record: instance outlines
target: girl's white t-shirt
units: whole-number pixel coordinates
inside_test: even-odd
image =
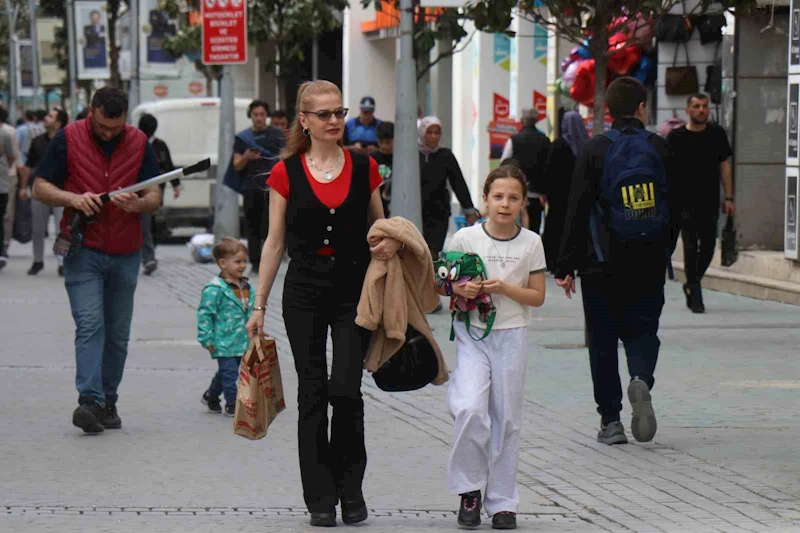
[[[486,269],[486,275],[488,279],[498,278],[509,284],[527,288],[529,274],[546,271],[546,262],[542,242],[539,235],[525,228],[519,228],[517,235],[507,240],[495,239],[487,233],[483,224],[477,224],[460,230],[451,239],[447,251],[455,251],[476,253],[481,259]],[[492,329],[506,329],[527,327],[530,315],[530,307],[519,303],[504,295],[492,294],[491,298],[498,312]],[[480,321],[478,311],[471,311],[470,319],[471,327],[485,328],[485,323]]]

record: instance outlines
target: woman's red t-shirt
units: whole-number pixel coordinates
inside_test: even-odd
[[[300,158],[307,178],[316,196],[326,207],[334,209],[340,207],[349,194],[353,168],[351,153],[345,149],[344,153],[345,161],[342,171],[337,178],[327,183],[320,182],[313,178],[309,169],[305,154],[301,154]],[[267,185],[286,199],[289,197],[289,180],[284,162],[280,161],[274,166],[267,181]],[[370,193],[380,186],[382,181],[377,162],[370,157],[369,162],[369,173]]]
[[[316,197],[327,207],[331,209],[336,209],[343,203],[349,194],[352,177],[353,165],[350,151],[344,150],[345,163],[338,177],[330,182],[322,183],[313,178],[308,167],[305,154],[301,154],[300,158],[306,176]],[[284,162],[280,161],[272,169],[266,185],[288,200],[290,188],[288,174]],[[369,176],[370,194],[381,185],[382,181],[377,162],[373,158],[369,158]],[[335,254],[335,250],[327,246],[317,251],[317,254],[327,256]]]

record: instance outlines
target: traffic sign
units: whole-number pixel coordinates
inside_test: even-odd
[[[214,64],[218,65],[247,63],[247,2],[243,0],[202,0],[202,41],[203,51],[202,60],[203,64]]]

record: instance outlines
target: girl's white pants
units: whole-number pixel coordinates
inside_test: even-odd
[[[454,445],[448,468],[448,486],[451,493],[460,494],[477,490],[484,491],[484,506],[489,516],[502,511],[518,512],[519,499],[516,478],[520,447],[520,432],[527,358],[526,353],[527,328],[493,330],[483,341],[472,341],[462,322],[455,322],[457,341],[457,363],[449,379],[448,406],[454,419]],[[483,330],[472,328],[473,335],[479,337]]]

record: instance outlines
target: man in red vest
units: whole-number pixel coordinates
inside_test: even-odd
[[[126,359],[142,243],[140,213],[153,212],[160,206],[161,194],[157,185],[142,192],[116,195],[109,204],[103,205],[101,195],[156,176],[159,172],[155,154],[142,131],[126,124],[128,105],[126,93],[108,86],[96,92],[91,103],[88,118],[74,122],[55,134],[39,164],[33,188],[34,198],[48,205],[65,207],[59,238],[70,239],[68,222],[76,210],[93,219],[83,227],[81,244],[73,244],[64,262],[65,283],[76,328],[75,344],[77,369],[76,384],[79,394],[79,405],[73,415],[73,424],[89,434],[122,427],[117,411],[117,389],[121,380]]]

